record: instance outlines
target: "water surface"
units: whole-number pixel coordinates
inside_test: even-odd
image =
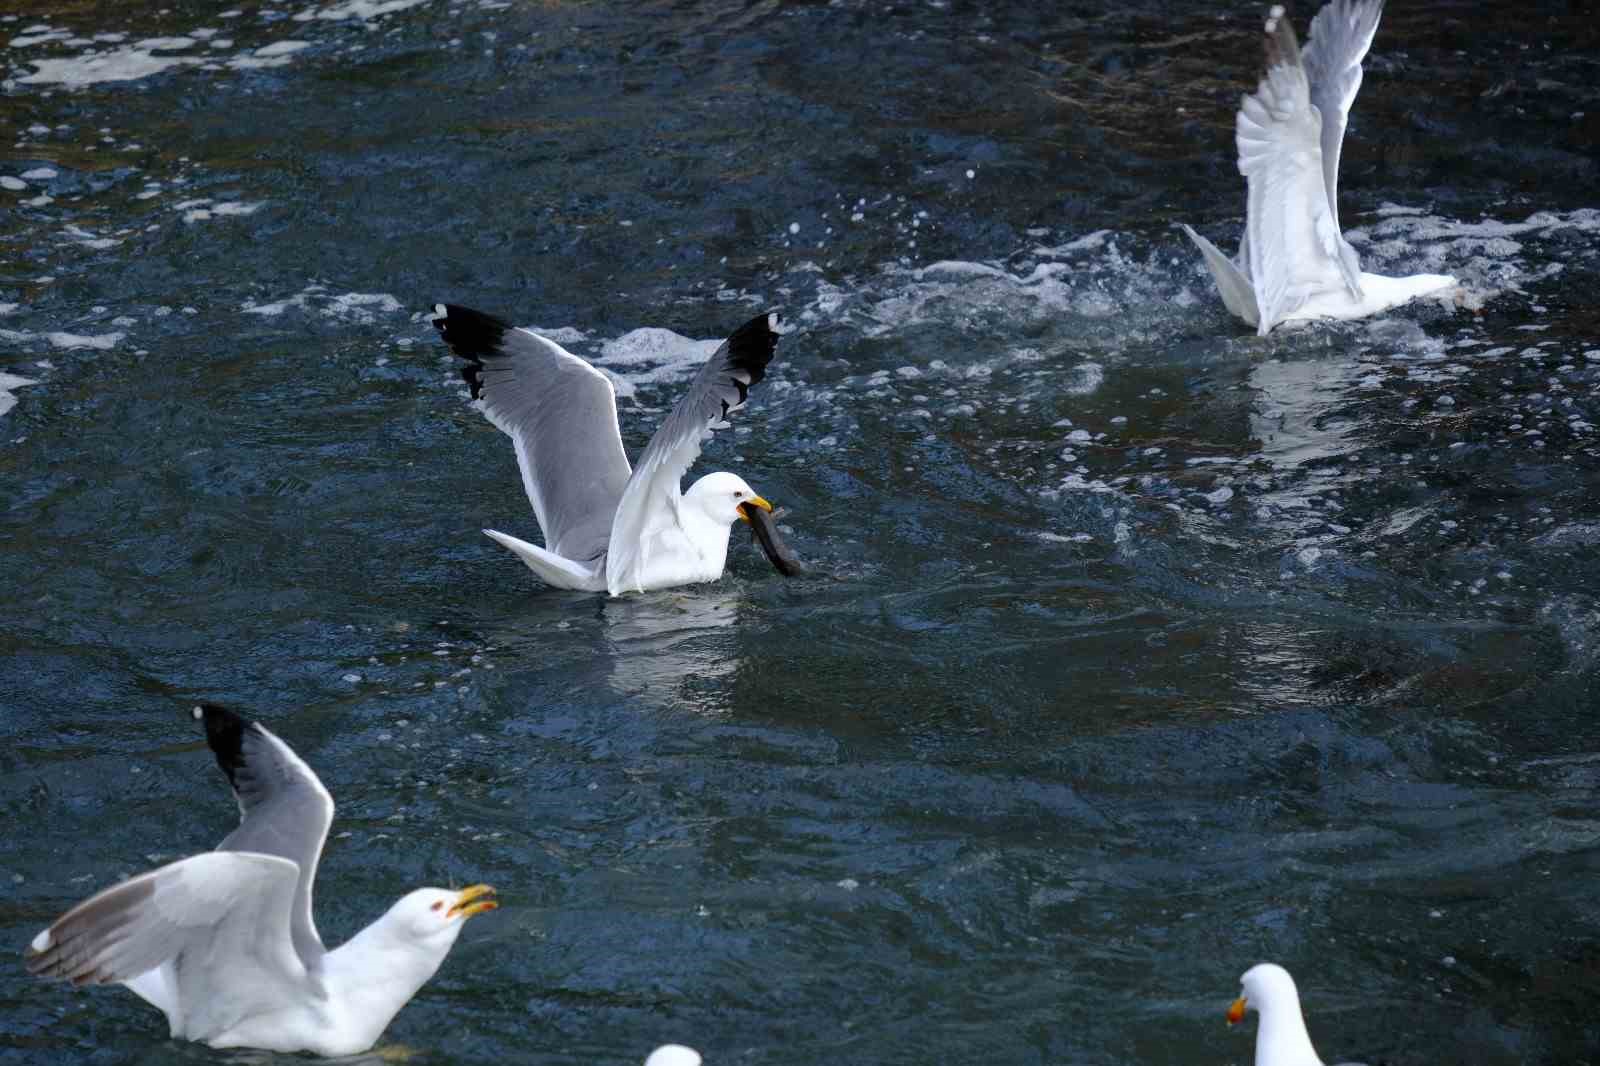
[[[422,1063],[625,1063],[669,1038],[698,1045],[713,1063],[1248,1063],[1255,1023],[1230,1033],[1221,1018],[1244,968],[1272,958],[1299,976],[1314,1039],[1329,1060],[1567,1064],[1600,1057],[1600,727],[1594,714],[1600,625],[1600,331],[1590,299],[1600,280],[1600,32],[1585,5],[1393,4],[1381,28],[1345,146],[1341,217],[1368,270],[1457,274],[1461,291],[1368,321],[1253,335],[1226,314],[1178,222],[1232,247],[1245,202],[1231,153],[1232,108],[1259,75],[1255,7],[1223,4],[366,2],[52,6],[26,0],[0,20],[4,211],[0,221],[0,430],[0,726],[1,941],[19,951],[40,925],[98,886],[219,841],[234,811],[186,708],[208,698],[261,717],[316,768],[340,805],[316,897],[323,933],[340,941],[416,884],[496,883],[507,905],[470,930],[386,1037]],[[508,443],[473,410],[425,314],[444,298],[542,328],[617,375],[625,443],[636,452],[713,341],[770,306],[792,321],[769,377],[699,467],[736,469],[769,499],[811,574],[785,582],[738,533],[722,583],[615,600],[544,590],[479,528],[536,535]],[[28,980],[16,955],[0,971],[0,1057],[12,1063],[215,1061],[228,1056],[168,1041],[159,1015],[120,989],[73,991]]]

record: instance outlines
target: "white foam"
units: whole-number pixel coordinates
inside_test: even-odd
[[[46,25],[31,27],[20,36],[11,39],[9,46],[15,48],[30,47],[34,45],[57,40],[66,40],[70,35],[67,30],[52,29]]]
[[[561,327],[550,329],[539,327],[526,327],[540,336],[562,345],[581,344],[587,340],[587,335],[585,331],[572,327]]]
[[[642,368],[628,372],[626,377],[635,384],[672,380],[694,371],[706,362],[721,344],[721,340],[695,340],[660,327],[643,327],[629,332],[603,345],[595,361],[611,367]]]
[[[323,20],[336,21],[351,19],[369,20],[388,14],[419,6],[428,0],[347,0],[319,10],[311,7],[292,16],[297,21]]]
[[[74,89],[107,82],[136,80],[178,67],[196,64],[200,60],[176,56],[156,56],[150,51],[133,45],[101,53],[88,53],[68,58],[28,60],[36,68],[33,74],[17,79],[21,84],[59,85]]]
[[[194,46],[197,42],[192,38],[185,36],[161,37],[143,39],[135,43],[133,47],[149,51],[174,51],[186,49]]]
[[[257,202],[227,201],[216,202],[208,198],[193,200],[187,200],[173,206],[173,210],[182,212],[182,221],[188,224],[209,220],[215,217],[246,216],[254,213],[265,205],[265,201]]]
[[[55,169],[48,167],[39,167],[24,172],[19,176],[26,181],[46,181],[51,180],[59,176]]]
[[[1060,257],[1073,252],[1098,250],[1104,247],[1112,235],[1112,231],[1102,229],[1053,247],[1035,247],[1033,254],[1054,257]]]
[[[16,177],[8,175],[0,176],[0,187],[12,191],[23,191],[28,189],[27,183]]]
[[[55,347],[64,349],[87,348],[101,350],[109,350],[124,339],[125,333],[115,332],[102,335],[79,335],[63,332],[53,332],[46,335],[46,339]]]
[[[379,315],[400,312],[404,307],[394,296],[384,293],[360,293],[330,294],[324,285],[313,284],[295,296],[273,302],[260,304],[249,300],[240,307],[241,312],[267,317],[277,316],[292,308],[316,312],[323,316],[361,324],[370,324],[376,321]]]
[[[228,61],[228,66],[233,69],[244,70],[276,68],[288,65],[291,61],[294,54],[311,46],[309,41],[285,40],[259,48],[250,56],[238,56]]]
[[[287,55],[300,51],[311,46],[311,42],[296,40],[282,40],[255,50],[254,55],[258,57],[273,57]]]
[[[123,243],[120,239],[96,237],[92,232],[84,230],[77,226],[69,224],[65,227],[64,232],[73,239],[71,243],[98,250],[103,250],[118,246]]]

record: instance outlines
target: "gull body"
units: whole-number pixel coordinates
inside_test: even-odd
[[[74,907],[33,939],[26,953],[27,968],[35,974],[87,984],[121,983],[164,1013],[172,1036],[221,1048],[244,1047],[336,1057],[370,1049],[397,1013],[437,970],[458,937],[465,919],[496,907],[491,887],[481,885],[458,891],[423,887],[404,896],[377,920],[333,951],[325,948],[311,916],[312,883],[334,810],[331,798],[313,771],[276,735],[217,706],[194,708],[206,726],[208,742],[231,783],[241,811],[241,825],[214,850],[161,867],[100,892]]]
[[[703,442],[745,403],[749,389],[762,380],[778,339],[776,313],[760,314],[729,337],[705,365],[641,454],[637,467],[629,466],[621,441],[613,386],[603,373],[549,339],[464,306],[438,304],[432,321],[454,353],[468,363],[461,372],[487,418],[512,439],[525,490],[547,543],[541,547],[494,529],[483,532],[519,557],[540,579],[557,588],[618,594],[718,580],[724,571],[731,528],[751,505],[771,512],[771,505],[735,474],[716,471],[680,491],[681,478],[699,455]]]
[[[1376,32],[1384,0],[1332,0],[1313,19],[1306,48],[1301,51],[1282,6],[1272,7],[1266,26],[1267,70],[1255,94],[1244,97],[1235,122],[1239,170],[1247,179],[1247,218],[1238,256],[1232,260],[1188,226],[1182,227],[1201,252],[1226,307],[1265,336],[1275,325],[1294,320],[1363,318],[1454,285],[1455,277],[1431,274],[1391,277],[1361,271],[1359,257],[1340,229],[1337,202],[1338,168],[1348,113],[1361,85],[1363,60]]]

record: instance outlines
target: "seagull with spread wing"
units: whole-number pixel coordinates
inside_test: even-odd
[[[440,966],[468,918],[496,907],[493,888],[479,884],[462,890],[418,889],[401,898],[387,912],[337,949],[325,949],[312,917],[312,885],[334,811],[332,798],[310,768],[275,734],[218,706],[195,707],[219,765],[228,777],[241,812],[241,823],[214,851],[183,859],[115,885],[78,904],[34,938],[24,956],[33,974],[84,984],[121,983],[166,1014],[172,1037],[200,1041],[219,1048],[244,1047],[336,1057],[370,1049],[393,1018]]]
[[[736,521],[765,523],[773,507],[737,475],[720,471],[700,478],[684,493],[679,483],[714,430],[727,427],[727,416],[744,406],[750,389],[763,379],[777,342],[777,313],[760,314],[733,333],[714,353],[645,448],[636,467],[630,467],[621,440],[613,385],[604,374],[551,340],[478,311],[452,304],[437,304],[432,322],[455,354],[467,362],[461,373],[489,421],[511,438],[526,491],[545,539],[544,548],[492,529],[483,532],[515,554],[546,583],[564,589],[621,593],[718,580],[724,571],[731,528]],[[770,536],[770,524],[757,528]]]
[[[1337,202],[1338,169],[1348,113],[1363,80],[1362,62],[1373,42],[1384,0],[1331,0],[1312,20],[1307,45],[1301,51],[1283,6],[1274,6],[1265,25],[1267,70],[1255,94],[1244,97],[1235,122],[1238,165],[1248,185],[1246,229],[1235,261],[1187,226],[1182,227],[1201,252],[1227,308],[1265,335],[1278,324],[1289,320],[1362,318],[1457,284],[1452,276],[1425,274],[1393,278],[1361,271],[1359,257],[1340,230]]]

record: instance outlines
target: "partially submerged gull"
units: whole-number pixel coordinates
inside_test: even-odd
[[[1288,972],[1276,964],[1262,963],[1251,968],[1241,978],[1241,994],[1229,1007],[1226,1016],[1230,1025],[1239,1023],[1247,1010],[1255,1010],[1260,1017],[1254,1060],[1255,1066],[1324,1066],[1311,1042],[1306,1029],[1295,984]]]
[[[1452,276],[1428,274],[1394,278],[1361,271],[1359,258],[1340,230],[1337,203],[1338,167],[1348,113],[1362,82],[1362,63],[1375,35],[1384,0],[1333,0],[1316,14],[1302,52],[1282,6],[1273,6],[1265,26],[1267,70],[1255,94],[1244,98],[1236,120],[1237,163],[1248,184],[1247,217],[1237,260],[1232,260],[1185,224],[1184,230],[1201,251],[1227,308],[1265,335],[1281,322],[1303,319],[1351,319],[1365,317],[1456,284]]]
[[[489,420],[512,439],[526,492],[546,541],[542,548],[493,529],[483,532],[513,552],[546,583],[561,588],[618,594],[717,580],[723,575],[732,524],[773,508],[741,478],[727,471],[707,474],[682,493],[679,483],[714,430],[727,427],[727,416],[744,406],[749,390],[763,379],[778,340],[776,312],[759,315],[741,327],[716,350],[631,469],[622,446],[613,386],[605,375],[555,342],[486,314],[456,305],[438,304],[432,321],[456,355],[468,362],[461,372]]]
[[[230,781],[241,812],[241,824],[215,850],[178,861],[110,887],[74,907],[34,938],[26,953],[26,967],[34,974],[85,984],[121,983],[166,1014],[172,1037],[200,1041],[219,1048],[244,1047],[335,1056],[355,1054],[372,1047],[394,1016],[440,966],[469,917],[497,907],[487,884],[454,891],[427,887],[411,892],[345,944],[326,950],[312,918],[312,884],[332,818],[333,800],[316,776],[283,741],[257,723],[245,721],[225,709],[208,705],[194,708],[218,762]]]

